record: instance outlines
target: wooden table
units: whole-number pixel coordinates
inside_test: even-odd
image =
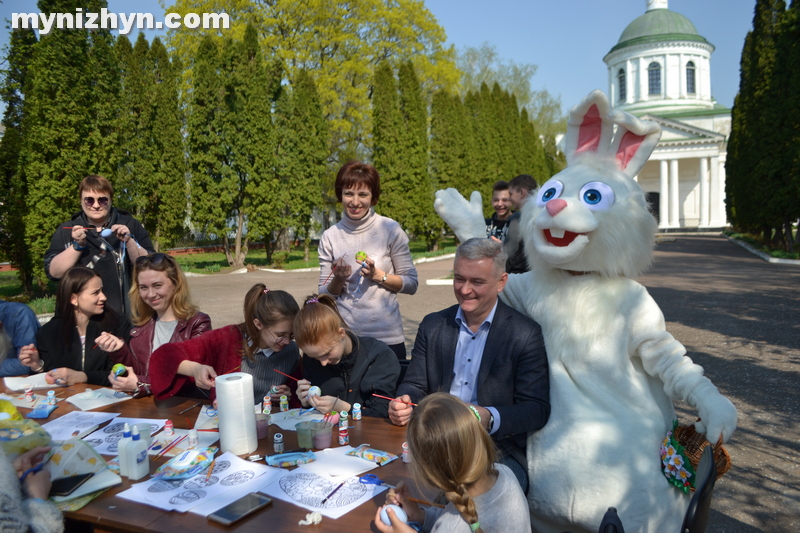
[[[324,517],[320,525],[300,526],[297,522],[304,519],[309,510],[277,499],[269,506],[233,526],[226,527],[210,522],[203,516],[192,513],[170,512],[116,497],[117,493],[127,490],[133,484],[123,477],[123,484],[110,489],[78,511],[64,513],[70,518],[90,523],[98,530],[131,532],[148,531],[169,533],[211,531],[262,532],[266,529],[273,532],[329,532],[378,531],[371,523],[377,508],[385,502],[385,492],[336,520]],[[119,413],[123,416],[137,418],[171,419],[176,428],[188,428],[192,426],[201,407],[197,407],[181,415],[177,413],[199,401],[180,397],[158,402],[149,397],[129,400],[100,409],[96,411]],[[364,417],[361,421],[349,421],[350,446],[368,443],[373,447],[400,455],[406,428],[395,427],[385,419]],[[409,466],[399,459],[370,472],[391,484],[410,479]],[[256,454],[267,455],[273,453],[272,445],[274,432],[283,433],[285,450],[297,448],[296,432],[282,430],[277,426],[271,424],[269,437],[260,441]],[[44,423],[77,409],[65,400]],[[59,397],[67,397],[95,386],[81,384],[72,386]],[[163,463],[163,458],[151,461],[151,473]],[[21,407],[20,412],[25,416],[30,411]],[[337,437],[333,435],[333,447],[338,446]],[[5,389],[6,394],[19,394]]]

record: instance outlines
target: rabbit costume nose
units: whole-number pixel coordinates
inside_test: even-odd
[[[565,208],[567,207],[567,202],[562,199],[558,198],[548,201],[546,204],[546,208],[551,217],[555,216]]]

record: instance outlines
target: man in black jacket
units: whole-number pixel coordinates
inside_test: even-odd
[[[502,462],[511,468],[520,481],[523,490],[527,490],[527,462],[525,456],[528,432],[542,428],[548,420],[550,411],[548,363],[540,325],[504,304],[498,297],[508,277],[504,270],[506,258],[500,243],[482,237],[466,240],[457,250],[454,266],[454,290],[458,305],[426,316],[420,324],[409,368],[397,391],[398,397],[389,404],[389,418],[396,425],[406,425],[414,409],[408,404],[418,402],[427,394],[440,391],[449,392],[474,406],[482,424],[493,437],[502,455]]]

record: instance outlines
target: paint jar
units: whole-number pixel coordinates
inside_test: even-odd
[[[405,463],[410,463],[411,461],[410,448],[408,442],[404,442],[402,445],[402,461]]]
[[[167,420],[165,423],[164,428],[164,435],[167,436],[173,436],[174,434],[174,424],[171,420]]]
[[[54,390],[50,390],[47,394],[47,404],[50,405],[55,405],[58,403],[57,402]]]
[[[265,414],[270,414],[271,412],[271,398],[269,395],[265,395],[263,399],[262,406],[262,413]]]
[[[342,428],[347,429],[348,427],[348,415],[347,411],[341,411],[339,414],[339,428],[342,429]]]
[[[29,402],[33,402],[35,397],[32,387],[28,387],[25,391],[25,401]]]
[[[362,416],[361,409],[361,405],[358,403],[354,403],[352,409],[352,420],[356,421],[361,420]]]
[[[280,412],[284,412],[289,410],[288,397],[285,395],[281,395],[280,398]]]
[[[275,433],[273,441],[273,450],[276,454],[284,452],[284,444],[283,435],[280,433]]]
[[[199,439],[197,429],[191,429],[189,433],[188,440],[188,447],[191,449],[197,448],[199,445]]]
[[[269,394],[278,394],[280,391],[279,387],[277,386],[272,386],[270,389]]]
[[[348,429],[346,428],[341,428],[340,426],[339,433],[338,442],[340,446],[343,446],[349,444],[349,438]]]

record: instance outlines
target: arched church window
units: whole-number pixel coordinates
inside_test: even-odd
[[[626,77],[624,69],[619,69],[617,76],[618,78],[619,96],[618,101],[622,102],[626,101],[627,94],[626,93]]]
[[[648,83],[649,87],[648,94],[651,95],[661,95],[661,66],[656,62],[651,62],[648,67]]]
[[[687,93],[692,94],[696,93],[695,72],[696,71],[695,64],[691,61],[686,64],[686,81]]]

